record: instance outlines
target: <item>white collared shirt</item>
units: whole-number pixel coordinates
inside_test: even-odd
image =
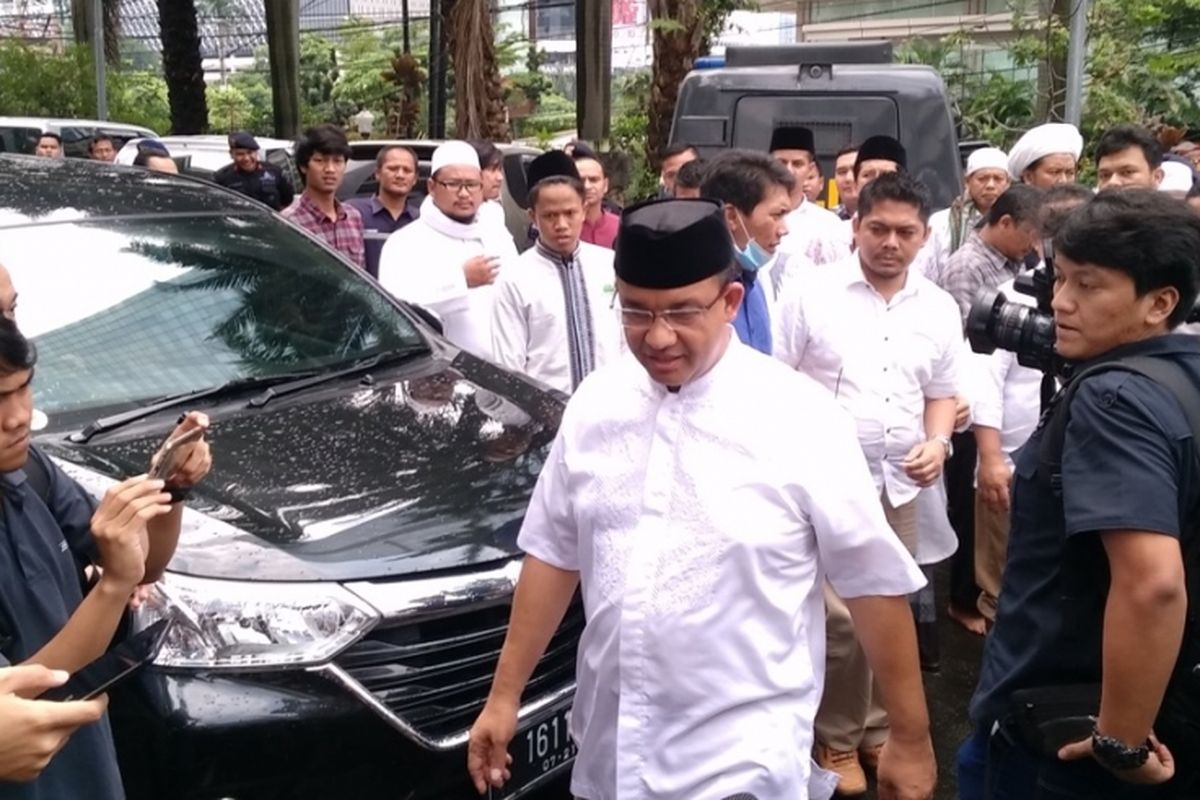
[[[587,378],[572,397],[534,492],[518,541],[524,551],[558,568],[580,572],[587,623],[580,642],[572,734],[580,748],[572,778],[572,794],[592,800],[717,800],[746,791],[763,800],[797,800],[830,796],[829,775],[811,766],[812,727],[823,684],[825,645],[822,581],[827,577],[841,596],[905,595],[925,584],[921,573],[887,524],[847,415],[813,382],[739,342],[730,328],[728,348],[712,370],[673,393],[654,383],[629,352]]]
[[[793,286],[777,314],[773,338],[775,356],[825,386],[856,420],[859,441],[877,486],[895,507],[916,498],[919,487],[905,474],[902,461],[914,446],[925,441],[924,414],[926,399],[953,398],[958,391],[957,359],[962,345],[961,323],[953,298],[910,268],[905,287],[888,302],[865,280],[857,254],[815,273],[811,279]]]
[[[781,251],[802,256],[817,265],[835,263],[850,254],[849,241],[845,235],[843,227],[844,223],[836,213],[823,208],[805,198],[798,207],[790,212],[784,219],[788,232],[779,245]]]
[[[566,301],[560,269],[535,246],[525,251],[497,280],[491,328],[493,356],[499,364],[532,377],[567,394],[573,391],[568,335]],[[581,242],[577,254],[577,266],[581,267],[591,314],[595,364],[597,368],[613,358],[620,350],[621,331],[612,301],[615,285],[612,250]]]

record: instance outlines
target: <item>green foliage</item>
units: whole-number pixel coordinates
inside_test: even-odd
[[[20,40],[0,40],[0,106],[8,115],[89,118],[96,117],[95,82],[90,50],[72,44],[61,53]],[[134,70],[122,71],[110,70],[107,74],[108,113],[112,119],[145,126],[164,134],[170,127],[165,81],[155,73]]]
[[[157,72],[141,71],[109,72],[108,79],[109,114],[114,119],[146,127],[165,134],[170,128],[170,111],[165,80]]]
[[[346,121],[334,102],[333,93],[339,77],[338,56],[333,43],[324,37],[314,33],[301,33],[299,52],[299,79],[302,125],[309,126],[325,122],[342,124]]]
[[[1200,132],[1200,49],[1200,0],[1095,0],[1089,16],[1089,44],[1085,69],[1085,96],[1081,128],[1086,141],[1094,141],[1104,129],[1119,122],[1131,121],[1154,127],[1165,123]],[[1038,110],[1062,105],[1061,75],[1056,73],[1066,56],[1069,36],[1065,19],[1031,16],[1037,5],[1031,4],[1014,10],[1014,38],[1005,45],[1013,67],[1006,71],[983,69],[968,58],[973,42],[965,32],[935,42],[909,41],[897,50],[902,61],[932,65],[943,75],[956,106],[962,137],[986,139],[1000,146],[1008,146],[1028,127],[1042,121]],[[1037,81],[1039,69],[1045,74],[1056,71],[1055,81]]]
[[[90,53],[86,48],[74,45],[68,46],[64,54],[59,55],[46,48],[14,39],[0,40],[0,106],[7,115],[32,116],[95,117],[95,86]]]
[[[645,144],[647,136],[651,74],[649,70],[640,70],[618,77],[613,87],[614,115],[611,127],[610,150],[615,153],[625,154],[629,158],[627,183],[620,192],[627,204],[653,195],[658,189],[658,175],[645,158]]]
[[[248,128],[254,114],[254,109],[249,99],[237,86],[210,86],[207,90],[207,102],[209,118],[209,128],[212,133],[227,133]]]
[[[229,77],[229,85],[239,91],[249,102],[251,112],[241,128],[258,135],[269,136],[274,134],[273,94],[266,74],[255,70],[235,73]],[[210,118],[213,100],[209,98]]]

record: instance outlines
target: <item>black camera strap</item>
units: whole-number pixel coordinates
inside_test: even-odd
[[[1121,370],[1143,376],[1169,391],[1177,400],[1193,436],[1193,456],[1197,463],[1196,475],[1200,475],[1200,389],[1181,366],[1169,359],[1146,355],[1133,355],[1095,364],[1075,374],[1053,400],[1042,421],[1045,427],[1039,450],[1038,480],[1049,486],[1056,496],[1062,496],[1062,459],[1071,401],[1075,393],[1087,377],[1103,372]],[[1191,676],[1192,668],[1200,664],[1200,499],[1181,522],[1181,546],[1184,563],[1188,608],[1185,635],[1172,683],[1180,688],[1195,679]]]

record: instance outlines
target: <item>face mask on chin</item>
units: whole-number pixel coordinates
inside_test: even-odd
[[[771,261],[772,255],[763,248],[748,232],[740,213],[738,217],[748,244],[743,248],[735,248],[735,257],[738,264],[747,272],[755,273]]]

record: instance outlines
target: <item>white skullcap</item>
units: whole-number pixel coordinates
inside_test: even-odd
[[[991,147],[986,147],[973,151],[969,156],[966,167],[965,176],[969,176],[975,172],[984,169],[995,169],[1008,171],[1008,156],[1002,149]]]
[[[1185,164],[1175,161],[1164,161],[1162,164],[1163,178],[1158,188],[1162,191],[1187,193],[1192,189],[1194,180],[1194,171]]]
[[[1023,173],[1035,162],[1049,155],[1063,153],[1070,154],[1077,162],[1082,152],[1083,140],[1076,126],[1064,123],[1048,123],[1033,128],[1025,133],[1011,150],[1008,160],[1008,170],[1013,180],[1020,180]]]
[[[453,140],[442,144],[433,153],[431,164],[431,175],[435,175],[440,169],[450,166],[462,166],[480,169],[480,163],[476,150],[469,144],[463,141]]]

